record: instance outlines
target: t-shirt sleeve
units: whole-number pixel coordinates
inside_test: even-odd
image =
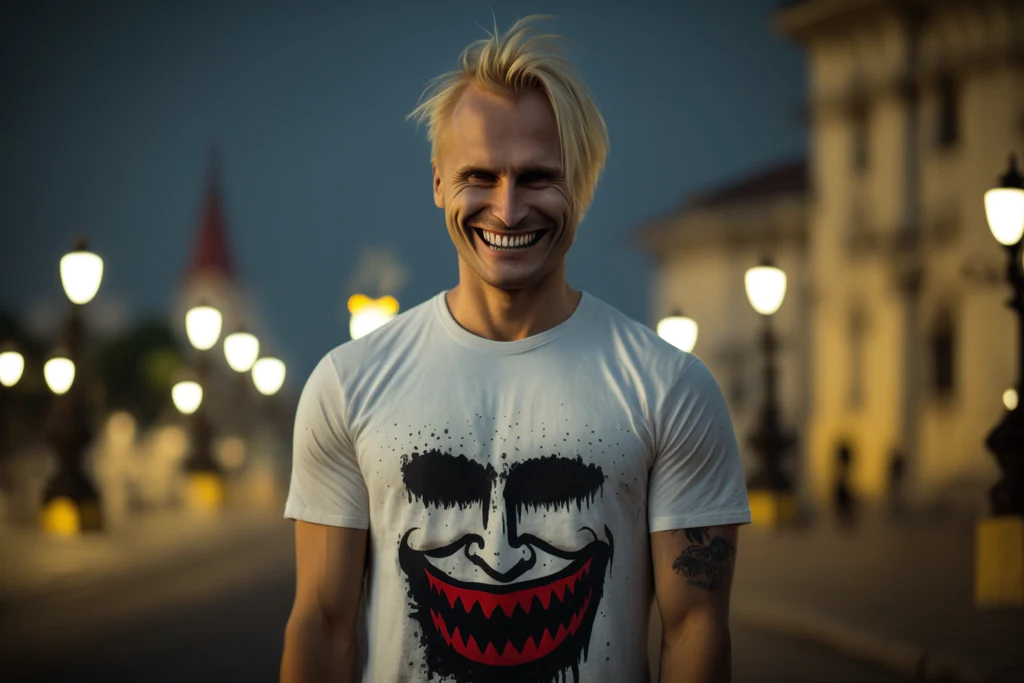
[[[330,356],[325,356],[316,367],[305,384],[298,404],[293,439],[293,458],[290,485],[284,513],[285,518],[332,526],[365,529],[369,528],[368,493],[345,421],[346,407],[340,380]]]
[[[691,357],[682,374],[655,409],[656,452],[649,479],[648,520],[650,532],[706,526],[749,523],[751,519],[744,474],[734,430],[724,397],[710,370],[697,357]]]

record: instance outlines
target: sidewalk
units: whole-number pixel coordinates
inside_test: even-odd
[[[122,526],[102,533],[93,533],[70,537],[50,537],[35,529],[0,525],[0,613],[21,605],[38,602],[71,599],[102,585],[113,584],[126,579],[160,572],[242,544],[254,542],[280,528],[283,522],[278,509],[264,511],[227,509],[219,517],[207,518],[189,514],[181,510],[169,510],[140,513]]]
[[[926,680],[967,681],[1024,681],[1024,610],[979,610],[973,606],[974,521],[953,517],[892,523],[872,519],[852,533],[839,530],[831,520],[822,520],[812,527],[771,532],[749,526],[741,528],[732,603],[734,621],[812,639],[849,654]]]

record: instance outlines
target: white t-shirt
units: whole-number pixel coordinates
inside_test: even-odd
[[[556,327],[521,341],[497,342],[473,335],[453,320],[443,292],[367,336],[335,347],[316,367],[301,394],[295,428],[292,478],[284,517],[321,524],[368,529],[370,550],[365,584],[367,653],[362,681],[369,683],[428,681],[527,683],[627,683],[647,681],[646,639],[652,584],[649,532],[750,522],[747,492],[733,428],[721,391],[705,365],[585,291],[573,315]]]

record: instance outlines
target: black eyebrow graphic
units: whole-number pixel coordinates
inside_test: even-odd
[[[591,504],[602,489],[605,478],[600,468],[592,464],[585,464],[581,457],[572,458],[550,455],[513,464],[509,469],[505,483],[504,496],[506,506],[514,506],[518,518],[523,510],[531,507],[536,510],[543,506],[546,510],[565,508],[569,510],[573,502],[580,511],[584,503]]]
[[[410,456],[403,456],[402,472],[410,503],[413,497],[427,506],[441,507],[445,509],[456,506],[463,509],[477,503],[483,504],[483,522],[486,529],[490,504],[490,492],[497,475],[490,465],[485,466],[462,455],[456,456],[437,450],[431,450],[420,454],[415,452]]]

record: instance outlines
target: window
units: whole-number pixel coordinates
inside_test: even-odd
[[[955,390],[955,332],[952,314],[948,308],[943,308],[938,314],[932,329],[930,341],[931,369],[931,387],[934,394],[940,398],[948,398]]]
[[[959,94],[955,82],[947,73],[940,77],[938,85],[938,102],[936,140],[937,145],[941,148],[954,146],[958,142],[959,126]]]
[[[857,304],[851,311],[848,323],[849,339],[849,353],[847,406],[851,409],[860,409],[864,403],[865,363],[864,364],[866,336],[868,326],[867,315],[863,307]]]
[[[858,79],[854,82],[852,98],[850,105],[850,121],[851,167],[856,174],[866,171],[869,165],[870,126],[868,105],[862,82]]]

